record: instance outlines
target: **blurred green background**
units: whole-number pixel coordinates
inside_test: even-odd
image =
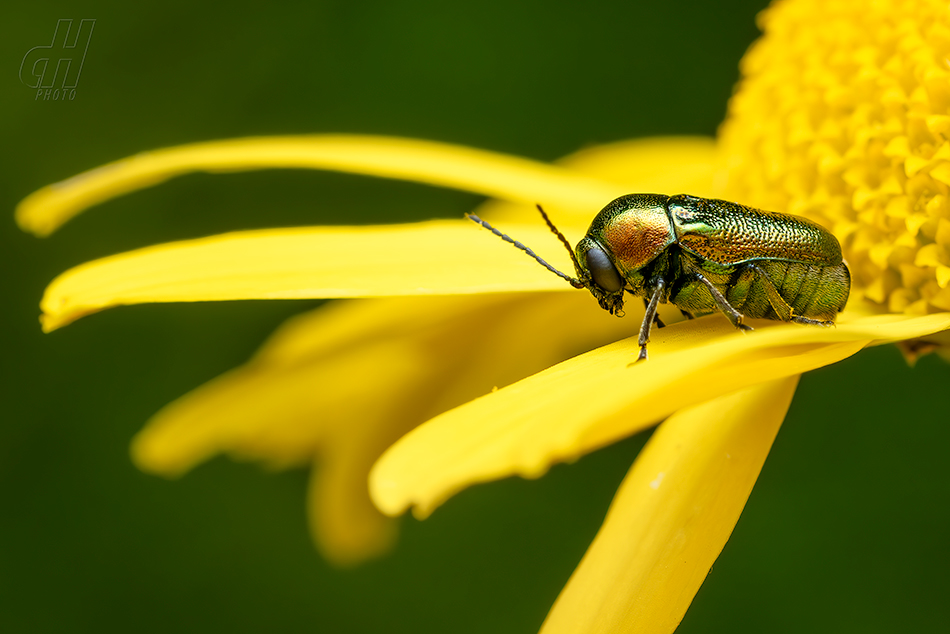
[[[407,517],[394,554],[351,571],[337,571],[321,560],[309,540],[304,517],[305,472],[268,473],[219,458],[175,482],[138,473],[128,459],[128,440],[165,403],[244,360],[282,320],[319,302],[254,302],[140,306],[107,311],[45,336],[39,331],[37,305],[44,287],[57,273],[86,260],[159,242],[248,228],[457,217],[480,202],[475,196],[402,183],[302,170],[189,176],[100,205],[43,241],[19,232],[11,218],[16,201],[43,185],[142,150],[201,140],[249,135],[330,132],[380,133],[443,140],[549,160],[595,143],[659,134],[714,134],[737,76],[737,62],[757,34],[753,18],[764,1],[563,3],[484,0],[476,4],[319,1],[280,5],[248,2],[214,6],[180,1],[7,4],[2,10],[2,174],[2,358],[0,446],[0,632],[534,632],[597,530],[614,491],[646,437],[631,438],[532,482],[516,479],[470,488],[422,523]],[[680,632],[891,632],[943,630],[949,620],[950,475],[946,466],[948,365],[932,356],[909,369],[894,347],[870,350],[806,377],[735,533],[686,616]],[[75,101],[37,101],[16,75],[28,49],[48,43],[59,18],[97,19]]]

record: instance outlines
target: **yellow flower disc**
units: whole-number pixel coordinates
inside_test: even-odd
[[[743,77],[720,132],[724,183],[729,198],[759,207],[808,216],[830,228],[841,241],[853,278],[852,299],[864,299],[880,310],[917,314],[950,309],[950,58],[950,10],[945,2],[934,0],[877,0],[869,3],[850,0],[787,0],[778,2],[759,16],[764,35],[744,57],[741,69]]]

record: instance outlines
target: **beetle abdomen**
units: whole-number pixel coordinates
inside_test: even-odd
[[[730,305],[746,317],[786,321],[799,317],[821,321],[833,321],[846,304],[850,289],[850,275],[845,263],[826,266],[779,260],[761,260],[723,267],[685,253],[681,260],[682,268],[671,290],[670,301],[693,316],[700,316],[716,312],[717,306],[708,288],[693,277],[692,271],[698,272],[722,294]]]
[[[793,262],[772,260],[759,263],[759,267],[792,310],[794,315],[824,321],[834,321],[838,313],[845,307],[850,291],[850,273],[844,262],[833,266],[823,266]],[[783,319],[783,315],[755,314],[746,313],[751,317],[763,317],[773,319]]]

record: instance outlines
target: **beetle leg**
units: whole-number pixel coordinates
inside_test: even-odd
[[[699,271],[694,271],[695,278],[706,286],[720,311],[725,314],[732,324],[739,330],[751,331],[753,328],[742,323],[743,315],[736,310],[713,284],[704,276]]]
[[[793,309],[781,296],[771,280],[762,268],[754,264],[749,264],[750,268],[755,271],[766,292],[769,303],[781,320],[807,325],[830,326],[834,325],[834,321],[818,320],[804,317],[794,314]]]
[[[662,321],[657,312],[654,315],[654,322],[658,328],[664,328],[666,324]],[[645,309],[649,308],[649,302],[644,296],[643,301]]]
[[[686,318],[686,319],[691,320],[695,318],[692,314],[682,309],[680,309],[681,314]]]
[[[749,264],[748,266],[756,275],[758,280],[766,292],[766,296],[770,305],[781,321],[796,321],[792,308],[784,298],[780,294],[771,280],[763,269],[755,264]],[[810,321],[806,323],[814,323]]]
[[[792,317],[790,321],[801,324],[810,325],[814,325],[828,327],[835,325],[834,321],[817,320],[803,317],[797,315]]]
[[[665,285],[664,280],[658,279],[649,303],[647,303],[644,317],[639,334],[639,341],[640,351],[637,361],[647,360],[647,344],[649,341],[651,328],[654,321],[657,318],[656,313]]]

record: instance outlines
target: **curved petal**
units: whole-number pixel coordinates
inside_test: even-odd
[[[562,282],[496,240],[494,245],[456,223],[447,221],[390,227],[316,228],[245,232],[151,247],[91,262],[63,273],[50,285],[42,303],[44,329],[49,332],[80,317],[114,305],[153,302],[275,298],[340,297],[438,293],[466,293],[505,290],[565,289]],[[594,147],[564,160],[573,170],[594,174],[602,171],[619,184],[627,172],[640,188],[660,190],[679,182],[679,189],[705,192],[711,182],[713,145],[709,139],[685,137],[641,140]],[[57,214],[90,192],[114,191],[115,183],[137,183],[141,173],[176,165],[179,159],[196,165],[231,148],[269,156],[264,138],[163,150],[152,164],[140,156],[125,177],[110,167],[50,188],[55,194],[42,190],[21,205],[24,217],[39,218]],[[361,157],[372,140],[405,151],[435,152],[444,146],[396,139],[323,137],[273,140],[272,155],[310,156],[299,147],[322,147],[347,155],[346,148]],[[543,253],[555,266],[570,273],[572,268],[559,243],[534,219],[525,227],[509,223],[502,228]],[[593,205],[574,205],[555,188],[542,198],[556,201],[556,208],[565,220],[581,223],[576,227],[562,226],[567,235],[584,235],[587,222],[608,197],[597,199]],[[500,210],[489,203],[483,207],[490,214]],[[479,151],[450,148],[462,154]],[[631,188],[620,184],[614,193]],[[76,186],[75,197],[66,196]]]
[[[360,350],[370,342],[394,336],[413,336],[446,323],[459,333],[467,329],[465,315],[477,309],[469,302],[431,298],[422,302],[391,300],[336,303],[297,317],[284,324],[260,351],[254,361],[209,383],[171,405],[155,417],[133,444],[133,455],[143,469],[175,476],[210,456],[225,450],[283,465],[307,461],[323,432],[318,424],[310,386],[324,384],[318,376],[320,363],[339,369],[347,354],[360,355]],[[566,165],[584,172],[608,174],[619,182],[628,177],[656,183],[656,179],[671,178],[691,192],[710,179],[714,142],[704,138],[663,138],[622,142],[590,148],[564,159]],[[522,332],[545,323],[545,316],[560,316],[545,325],[537,346],[551,351],[551,363],[603,341],[629,333],[633,326],[604,315],[583,292],[575,311],[568,315],[539,296],[527,301],[514,298],[481,298],[478,305],[482,310],[496,311],[493,322],[502,314],[514,340],[501,343],[497,327],[491,341],[513,347],[523,339]],[[491,373],[488,365],[495,362],[492,354],[477,354],[467,361],[456,382],[460,385],[473,378],[475,386],[486,383],[474,375]],[[479,393],[457,391],[433,402],[433,414],[460,403]],[[254,405],[259,402],[273,403],[277,407],[266,414]],[[679,319],[676,311],[662,314],[668,324]],[[267,423],[270,436],[259,428]],[[523,350],[516,358],[525,359]]]
[[[480,293],[513,291],[572,290],[571,286],[525,255],[467,220],[446,220],[403,225],[354,227],[325,227],[237,232],[201,239],[157,245],[92,261],[68,270],[50,283],[41,302],[43,329],[49,332],[81,317],[113,306],[155,302],[179,302],[248,299],[287,299]],[[523,240],[552,253],[551,264],[565,271],[574,272],[564,248],[543,224],[506,226]]]
[[[326,437],[337,426],[353,420],[354,401],[360,403],[358,410],[364,419],[374,420],[387,415],[384,405],[397,398],[427,375],[427,360],[411,342],[395,339],[367,344],[344,355],[329,356],[325,361],[291,368],[253,363],[225,374],[163,408],[132,441],[132,457],[137,466],[143,470],[174,477],[218,453],[227,452],[237,457],[264,459],[276,467],[307,463],[327,442]],[[374,399],[366,399],[366,383],[354,378],[378,375],[381,368],[399,367],[399,373],[387,373],[387,379],[374,386]]]
[[[720,185],[715,179],[717,150],[714,139],[706,137],[655,137],[616,142],[586,148],[557,161],[556,164],[576,172],[617,184],[624,194],[636,192],[670,194],[684,193],[713,198],[721,196]],[[553,193],[535,200],[545,205],[557,224],[588,225],[595,214],[611,199],[603,199],[590,208],[572,205],[563,207]],[[515,220],[527,222],[536,221],[537,215],[534,205],[503,200],[492,200],[482,205],[477,212],[480,216],[500,222]]]
[[[584,148],[555,162],[577,172],[615,183],[627,188],[627,192],[651,192],[671,194],[688,193],[699,196],[715,197],[717,190],[715,183],[717,151],[715,139],[708,137],[675,136],[631,139]]]
[[[374,467],[370,481],[371,494],[378,507],[387,514],[398,514],[413,505],[415,515],[424,517],[452,494],[471,484],[516,474],[536,478],[553,463],[568,460],[646,428],[678,410],[754,384],[798,374],[846,358],[872,342],[908,339],[950,328],[950,312],[920,317],[885,315],[859,318],[843,316],[837,328],[820,328],[757,321],[755,333],[738,334],[723,317],[714,316],[676,324],[655,332],[651,345],[651,360],[635,365],[637,346],[634,337],[581,355],[439,416],[409,433],[388,450]]]
[[[796,375],[748,388],[674,413],[657,429],[634,463],[616,495],[600,531],[557,600],[541,630],[541,634],[615,632],[662,634],[674,631],[730,535],[747,500],[786,413],[799,379]]]
[[[235,171],[271,168],[300,168],[333,170],[429,183],[532,204],[537,201],[554,200],[567,208],[592,209],[624,193],[614,185],[552,165],[508,155],[449,144],[394,137],[350,135],[316,135],[233,139],[192,144],[146,152],[90,170],[32,193],[17,206],[16,217],[21,228],[41,236],[46,236],[86,208],[129,192],[157,184],[176,176],[195,171]]]
[[[395,526],[373,507],[366,487],[370,467],[384,450],[404,433],[435,414],[571,356],[629,333],[629,324],[604,313],[587,294],[540,293],[528,295],[502,295],[396,298],[331,303],[293,319],[281,327],[250,362],[200,387],[161,410],[133,440],[132,456],[141,469],[174,477],[218,452],[279,466],[315,462],[307,512],[316,543],[327,559],[341,565],[353,564],[384,551],[395,536]]]
[[[277,467],[304,464],[332,438],[337,427],[355,430],[362,424],[399,430],[384,434],[393,439],[431,417],[494,388],[504,386],[566,358],[629,334],[630,324],[602,312],[589,296],[540,293],[530,297],[501,295],[477,297],[397,298],[335,303],[294,318],[274,334],[253,360],[204,384],[160,410],[132,440],[132,457],[140,469],[174,478],[219,452],[261,461]],[[421,389],[426,393],[406,402],[404,396]]]
[[[601,311],[589,296],[541,293],[531,296],[502,295],[376,299],[357,302],[335,302],[288,320],[262,347],[253,360],[210,381],[173,402],[154,415],[132,443],[132,458],[141,469],[173,478],[219,452],[264,461],[275,466],[304,464],[336,434],[338,426],[355,432],[362,425],[398,429],[384,434],[393,439],[432,415],[458,405],[495,386],[510,383],[576,353],[625,335],[629,326]],[[401,402],[422,385],[429,398]],[[533,326],[544,335],[528,339],[523,334]]]
[[[338,428],[316,460],[312,469],[307,498],[307,512],[311,534],[321,554],[330,562],[341,567],[349,567],[389,552],[398,535],[398,526],[396,521],[380,513],[369,498],[367,490],[367,475],[372,464],[392,440],[389,430],[379,430],[374,425],[356,425],[356,429]]]

